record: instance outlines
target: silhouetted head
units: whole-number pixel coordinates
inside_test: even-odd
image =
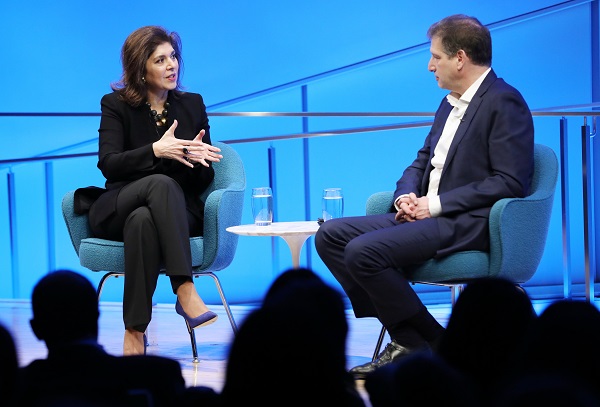
[[[318,275],[310,269],[306,268],[287,269],[275,279],[263,299],[262,308],[275,310],[280,313],[283,309],[283,317],[286,323],[290,321],[290,329],[297,329],[299,324],[294,322],[293,314],[300,320],[308,319],[313,330],[319,334],[326,332],[324,340],[328,343],[321,343],[321,346],[330,347],[337,350],[345,350],[345,343],[348,331],[348,326],[345,313],[345,305],[341,293],[329,285]],[[300,327],[300,331],[304,332],[308,327]]]
[[[598,378],[597,367],[600,362],[600,355],[596,348],[600,342],[600,312],[593,303],[581,300],[562,299],[552,303],[540,314],[526,340],[523,352],[519,359],[523,366],[522,370],[536,374],[545,373],[557,375],[571,379],[595,392],[600,399],[600,387],[598,387]]]
[[[268,306],[270,303],[283,300],[290,291],[291,290],[297,290],[301,287],[308,288],[316,285],[323,286],[324,282],[315,272],[308,268],[300,267],[302,268],[289,269],[280,274],[271,284],[263,300],[263,306]]]
[[[45,275],[34,287],[31,300],[33,315],[30,324],[37,338],[45,341],[48,347],[54,344],[90,339],[97,340],[99,312],[98,300],[95,288],[87,278],[75,272],[67,270],[59,270]]]
[[[452,366],[484,387],[496,384],[497,380],[503,379],[512,372],[512,363],[515,353],[521,348],[526,336],[537,317],[530,299],[523,289],[508,280],[497,278],[483,278],[468,284],[458,298],[453,308],[445,331],[440,342],[438,353]]]
[[[222,394],[225,405],[239,405],[240,401],[247,404],[253,401],[263,405],[322,405],[326,401],[331,405],[335,399],[342,406],[342,399],[347,396],[346,345],[347,325],[344,302],[339,292],[324,282],[318,275],[307,269],[292,269],[283,273],[273,282],[264,299],[261,307],[255,310],[246,317],[234,339],[229,354],[225,383]],[[306,392],[305,385],[310,382],[312,388],[310,392]]]

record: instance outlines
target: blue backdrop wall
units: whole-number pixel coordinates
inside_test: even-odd
[[[305,1],[301,2],[253,1],[180,1],[168,4],[154,0],[124,3],[120,1],[88,2],[66,0],[58,4],[36,1],[3,4],[2,36],[5,59],[5,96],[0,99],[0,255],[0,298],[27,299],[35,282],[50,270],[64,267],[80,271],[97,283],[101,276],[80,267],[60,215],[60,200],[66,191],[88,185],[104,185],[94,156],[67,160],[19,161],[36,156],[97,152],[99,99],[120,76],[120,48],[127,35],[139,26],[157,24],[178,32],[182,36],[185,67],[183,82],[188,90],[203,94],[210,112],[433,112],[444,95],[427,69],[429,46],[425,33],[430,24],[449,14],[462,13],[476,16],[492,30],[495,72],[522,91],[532,110],[577,111],[572,106],[597,102],[598,1],[567,1],[535,0],[520,2],[464,1],[457,3],[441,1]],[[366,117],[235,117],[211,116],[212,139],[230,142],[243,157],[249,179],[242,223],[251,223],[249,188],[269,184],[268,153],[274,154],[276,220],[313,220],[320,216],[320,194],[324,187],[341,187],[345,192],[345,215],[363,214],[366,198],[375,191],[393,189],[400,170],[412,160],[429,128],[425,127],[303,139],[295,138],[250,142],[255,138],[423,121],[429,118]],[[557,196],[546,251],[537,274],[525,287],[535,296],[562,296],[564,272],[569,269],[578,294],[583,280],[584,258],[582,224],[580,129],[585,116],[566,117],[569,140],[569,169],[572,224],[567,231],[571,254],[564,257],[560,192]],[[235,303],[258,302],[275,276],[292,265],[289,251],[282,239],[241,237],[233,265],[219,274],[228,298]],[[536,140],[560,151],[559,128],[562,116],[535,116]],[[316,254],[311,237],[303,248],[301,264],[311,267],[331,283],[336,284]],[[175,302],[167,280],[162,278],[154,300],[162,303]],[[108,283],[102,300],[121,301],[122,281]],[[219,303],[218,295],[211,282],[196,282],[208,303]],[[424,297],[437,298],[437,288],[417,287]]]

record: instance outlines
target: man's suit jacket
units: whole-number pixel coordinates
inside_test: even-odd
[[[533,171],[534,130],[531,112],[519,91],[509,85],[491,70],[483,81],[467,108],[449,149],[442,173],[438,190],[442,211],[438,221],[442,245],[437,257],[464,250],[489,250],[489,236],[488,219],[491,208],[495,202],[502,198],[524,196],[529,192]],[[403,194],[414,192],[419,196],[427,195],[432,156],[452,107],[445,97],[438,108],[431,130],[416,158],[397,182],[394,199]]]

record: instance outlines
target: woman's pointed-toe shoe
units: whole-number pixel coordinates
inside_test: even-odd
[[[177,314],[181,315],[185,320],[188,325],[191,329],[207,325],[213,323],[217,320],[218,316],[217,314],[211,311],[208,311],[196,317],[190,317],[183,309],[179,301],[177,299],[175,307]]]

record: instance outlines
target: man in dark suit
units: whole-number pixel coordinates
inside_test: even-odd
[[[35,360],[20,370],[21,386],[19,405],[30,406],[167,406],[174,405],[186,389],[179,362],[164,357],[147,355],[125,356],[114,356],[107,353],[97,341],[99,310],[96,292],[91,283],[83,276],[70,270],[59,270],[45,275],[35,286],[32,295],[33,317],[30,322],[33,331],[38,339],[45,341],[48,351],[47,358]]]
[[[428,69],[434,74],[439,87],[450,91],[438,107],[432,127],[415,159],[404,171],[396,186],[394,202],[390,202],[390,214],[340,218],[325,222],[316,234],[315,243],[318,254],[341,285],[350,299],[356,317],[377,317],[386,328],[392,340],[376,360],[350,369],[356,378],[362,378],[379,367],[412,353],[431,349],[444,330],[422,303],[401,271],[403,267],[464,250],[489,250],[488,216],[494,203],[501,198],[526,196],[529,191],[533,170],[534,127],[530,110],[519,92],[497,76],[491,68],[492,48],[490,31],[475,18],[463,15],[452,15],[432,25],[427,34],[431,41]]]

